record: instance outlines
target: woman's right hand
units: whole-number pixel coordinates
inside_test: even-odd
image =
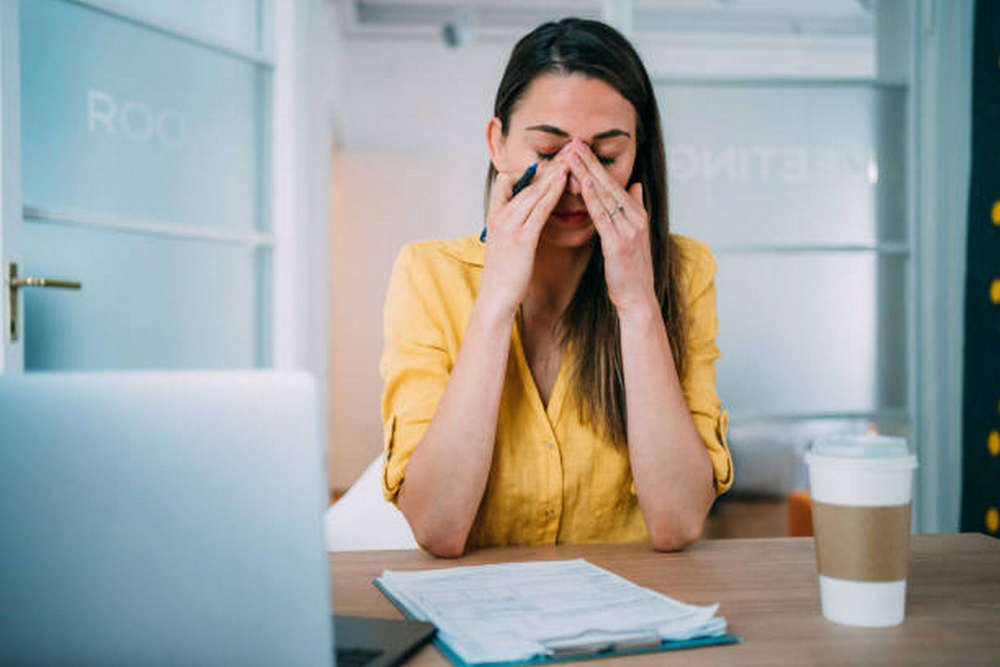
[[[569,170],[560,155],[550,162],[540,165],[533,181],[516,195],[512,196],[512,188],[520,174],[497,173],[492,186],[487,221],[487,232],[483,276],[478,299],[494,314],[500,316],[513,316],[525,296],[533,269],[536,250],[541,231],[561,198],[566,185]]]

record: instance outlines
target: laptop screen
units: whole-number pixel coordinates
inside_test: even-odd
[[[0,664],[27,662],[216,665],[322,665],[331,663],[330,591],[321,517],[326,504],[315,390],[309,375],[266,372],[43,374],[0,377],[0,524]]]

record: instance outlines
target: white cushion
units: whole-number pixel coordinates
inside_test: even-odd
[[[324,520],[327,551],[387,550],[419,548],[409,525],[402,513],[392,504],[384,500],[381,488],[381,458],[377,458],[339,500],[327,510]]]

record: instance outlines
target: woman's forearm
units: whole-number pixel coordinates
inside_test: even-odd
[[[659,550],[678,550],[698,539],[715,494],[711,462],[685,401],[662,318],[655,303],[648,308],[619,313],[627,411],[627,433],[632,473],[640,507],[647,525],[653,547]]]
[[[462,553],[486,485],[492,460],[499,406],[507,363],[514,313],[479,299],[473,309],[456,362],[443,395],[430,424],[407,465],[405,479],[398,497],[399,506],[410,523],[419,544],[430,552],[440,556],[457,556]]]

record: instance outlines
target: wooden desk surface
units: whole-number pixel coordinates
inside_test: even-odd
[[[743,638],[741,644],[587,662],[593,667],[691,664],[739,666],[788,664],[793,665],[1000,665],[1000,541],[978,534],[914,536],[911,543],[911,571],[908,586],[907,619],[900,627],[884,629],[851,628],[829,622],[821,616],[812,538],[793,538],[702,541],[683,553],[661,554],[636,545],[579,545],[482,550],[457,560],[439,560],[417,551],[362,552],[330,554],[336,613],[392,618],[402,617],[370,582],[385,569],[421,569],[515,561],[583,558],[640,584],[692,604],[721,603],[720,613],[728,619],[730,632]],[[405,664],[409,667],[450,664],[430,645]]]

